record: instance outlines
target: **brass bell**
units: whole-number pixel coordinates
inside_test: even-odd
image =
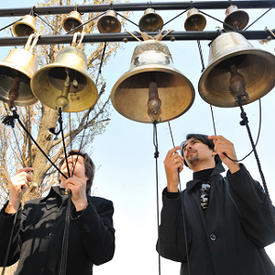
[[[153,8],[147,8],[144,13],[144,14],[139,21],[139,29],[144,32],[149,32],[158,31],[162,29],[163,24],[163,20],[160,15],[157,14]]]
[[[249,16],[248,15],[245,11],[241,10],[240,11],[236,5],[230,5],[226,10],[225,15],[226,13],[226,17],[224,21],[224,22],[234,27],[233,28],[233,29],[231,28],[225,24],[223,24],[223,26],[224,30],[229,31],[233,31],[234,29],[238,30],[243,30],[247,25],[249,20]]]
[[[164,122],[178,117],[187,111],[191,107],[195,95],[193,85],[188,79],[172,66],[172,58],[168,47],[164,44],[155,40],[147,40],[140,43],[135,49],[131,61],[130,70],[121,76],[112,89],[111,96],[111,100],[114,107],[120,114],[135,121],[148,123],[156,121],[159,122]]]
[[[25,15],[22,19],[14,24],[12,28],[12,33],[13,31],[14,36],[18,37],[19,36],[29,36],[32,34],[37,32],[35,25],[36,18],[32,15]]]
[[[82,24],[81,18],[81,14],[78,11],[74,10],[69,13],[68,17],[66,17],[63,21],[63,27],[66,32],[68,32],[74,29]],[[74,32],[82,32],[83,28],[83,26],[79,28]]]
[[[54,63],[45,66],[36,72],[31,81],[31,88],[35,96],[44,104],[53,109],[57,110],[61,107],[64,112],[76,112],[85,110],[93,106],[96,102],[98,93],[96,86],[86,73],[87,67],[87,60],[83,51],[73,46],[69,46],[61,50],[58,54]]]
[[[252,102],[262,97],[270,91],[275,85],[275,56],[268,52],[259,49],[255,49],[240,33],[234,32],[228,32],[220,34],[211,44],[209,54],[209,62],[207,67],[202,74],[199,82],[198,89],[201,96],[207,103],[220,107],[230,107],[239,106],[238,98],[242,100],[241,104],[244,105]]]
[[[24,49],[12,49],[9,54],[0,64],[0,99],[5,102],[9,103],[12,102],[12,105],[24,106],[33,104],[37,101],[32,92],[30,86],[30,81],[37,67],[35,56],[29,51]]]
[[[193,8],[189,10],[187,14],[187,18],[184,24],[185,30],[188,31],[203,31],[206,25],[206,20],[204,16],[200,13],[198,9],[194,8]]]
[[[105,14],[98,20],[97,27],[100,33],[119,33],[121,30],[121,24],[119,20],[117,19],[117,15],[116,11],[112,10],[107,10]]]

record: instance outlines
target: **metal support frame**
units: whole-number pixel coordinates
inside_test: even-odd
[[[109,9],[113,9],[117,11],[142,11],[149,7],[153,8],[157,10],[180,10],[195,7],[198,9],[226,9],[230,5],[236,5],[240,8],[250,9],[263,8],[275,8],[275,1],[273,0],[265,1],[267,0],[252,0],[248,1],[244,0],[243,1],[197,1],[175,2],[138,3],[127,3],[94,5],[78,5],[77,9],[80,13],[101,12],[105,11]],[[71,11],[75,10],[75,6],[61,6],[41,7],[37,7],[24,8],[0,9],[0,17],[17,16],[22,16],[28,14],[32,11],[39,15],[48,15],[63,14],[67,14]]]
[[[170,33],[165,37],[161,40],[165,41],[198,40],[213,40],[219,35],[219,31],[185,32],[179,32],[175,31]],[[134,42],[138,41],[129,34],[125,32],[126,33],[120,33],[92,34],[86,34],[83,39],[82,43],[114,42]],[[52,44],[71,44],[74,35],[58,35],[46,36],[40,36],[37,44],[41,45]],[[8,46],[25,45],[27,41],[28,37],[6,37],[4,38],[0,38],[0,46]],[[265,39],[271,35],[268,31],[242,31],[241,34],[249,40],[260,40]],[[134,32],[137,37],[142,40],[141,34]],[[158,34],[156,33],[147,33],[153,36]],[[273,39],[275,37],[270,37]]]
[[[240,8],[252,9],[261,8],[275,8],[275,0],[271,0],[267,1],[263,0],[252,0],[248,1],[244,0],[238,1],[195,1],[177,2],[135,3],[92,5],[81,5],[77,6],[77,10],[82,13],[97,12],[103,12],[109,9],[113,9],[117,11],[142,11],[149,7],[159,10],[182,10],[194,7],[201,9],[225,9],[230,5],[236,5]],[[66,14],[75,9],[75,6],[61,6],[39,7],[34,7],[27,8],[0,9],[0,17],[20,16],[28,14],[32,11],[39,15],[47,15]],[[169,41],[192,40],[213,40],[219,35],[219,31],[209,31],[193,32],[173,31],[166,36],[163,40]],[[124,42],[137,41],[129,33],[125,32],[124,33],[86,34],[83,40],[83,43],[116,42]],[[37,44],[41,45],[52,44],[70,44],[72,40],[73,36],[69,34],[65,35],[48,35],[40,36]],[[268,38],[274,39],[268,31],[260,30],[255,30],[253,31],[243,31],[239,32],[249,40],[260,40]],[[28,37],[0,37],[0,46],[10,46],[25,45],[27,41]],[[142,39],[139,33],[135,32],[134,33],[138,38]],[[157,35],[157,33],[147,33],[152,36]]]

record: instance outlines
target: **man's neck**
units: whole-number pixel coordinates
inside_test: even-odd
[[[210,161],[212,162],[199,162],[195,163],[190,167],[193,172],[197,172],[202,170],[214,168],[215,166],[215,162],[213,161],[214,162]]]

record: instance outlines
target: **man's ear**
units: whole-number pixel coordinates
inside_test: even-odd
[[[212,155],[215,159],[215,157],[217,154],[213,149],[212,151]]]

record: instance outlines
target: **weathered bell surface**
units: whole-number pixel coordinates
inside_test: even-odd
[[[87,62],[86,57],[83,51],[73,46],[69,46],[60,51],[56,58],[55,62],[45,66],[36,72],[31,81],[31,87],[34,94],[42,103],[53,109],[59,109],[59,103],[63,97],[67,103],[62,110],[65,112],[76,112],[85,110],[91,107],[95,104],[98,94],[96,86],[86,73],[87,67]],[[62,95],[67,84],[67,76],[69,76],[70,80],[67,87],[68,94],[64,96]]]
[[[69,13],[68,17],[65,18],[63,22],[63,27],[66,32],[68,32],[74,29],[82,24],[81,18],[81,14],[78,11],[74,10]],[[77,32],[82,32],[83,28],[84,27],[81,27],[74,31]]]
[[[117,15],[116,11],[112,10],[107,10],[105,14],[98,20],[97,27],[100,33],[119,33],[121,30],[121,24],[119,20],[117,19]]]
[[[30,81],[37,67],[35,56],[28,51],[24,49],[12,49],[9,54],[0,64],[0,100],[5,102],[9,102],[11,96],[15,97],[14,98],[14,105],[23,106],[30,105],[36,102],[37,100],[32,93],[30,86]],[[10,92],[16,81],[18,82],[17,84],[16,95],[11,95]]]
[[[206,20],[204,16],[200,13],[198,9],[194,8],[193,8],[189,10],[187,14],[187,18],[184,25],[186,31],[203,31],[206,25]]]
[[[121,76],[112,89],[111,98],[113,106],[120,114],[135,121],[149,123],[155,121],[160,122],[164,122],[178,117],[187,111],[191,106],[194,100],[195,93],[192,83],[182,74],[173,67],[172,58],[168,47],[163,43],[153,40],[147,40],[139,44],[134,51],[131,62],[130,70]]]
[[[223,26],[224,30],[229,31],[233,31],[234,29],[239,30],[243,30],[247,25],[249,20],[249,16],[248,15],[245,11],[241,10],[240,11],[236,5],[230,5],[226,10],[226,17],[224,21],[226,23],[234,27],[233,28],[233,29],[228,26],[225,24],[223,24]]]
[[[21,20],[17,22],[13,25],[12,30],[13,33],[16,37],[21,36],[29,36],[33,33],[36,33],[37,31],[35,27],[35,23],[36,19],[34,16],[30,15],[25,15]]]
[[[163,20],[160,15],[157,14],[154,9],[150,8],[147,8],[144,13],[139,22],[139,29],[144,32],[149,32],[158,31],[162,29],[163,24]]]
[[[236,32],[228,32],[220,35],[213,41],[210,47],[209,58],[209,62],[207,67],[202,74],[199,83],[198,89],[201,96],[207,103],[220,107],[231,107],[238,106],[236,99],[230,87],[233,78],[243,79],[243,83],[240,83],[245,86],[245,94],[246,100],[242,104],[244,105],[252,102],[262,97],[270,91],[275,86],[275,56],[268,52],[259,49],[255,49],[246,39],[244,36]],[[232,66],[236,72],[232,76]]]

